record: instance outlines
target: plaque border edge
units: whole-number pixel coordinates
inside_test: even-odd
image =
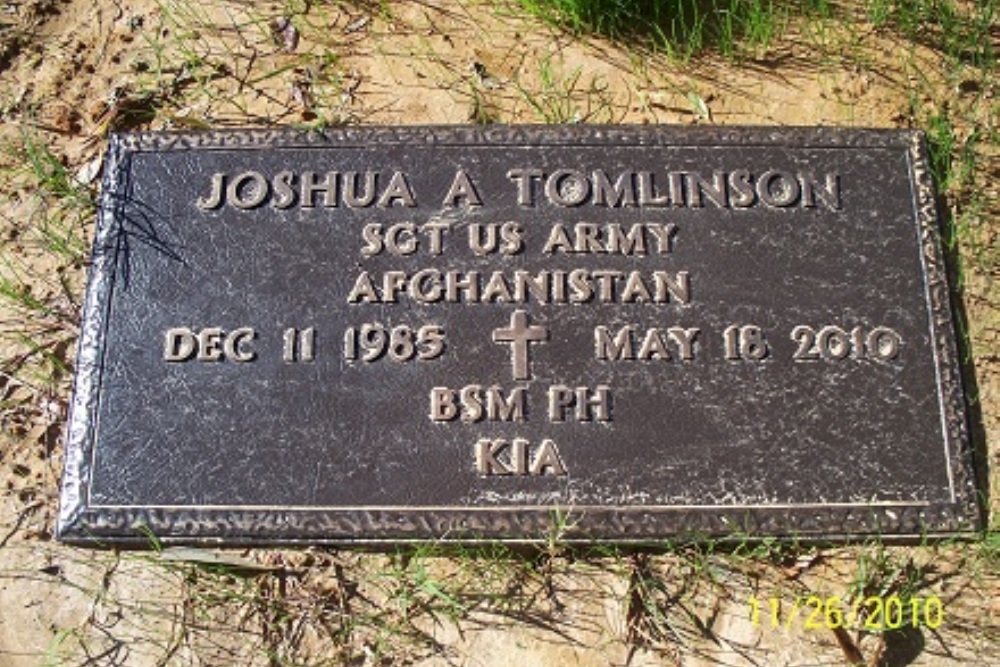
[[[377,510],[319,510],[297,512],[275,507],[290,532],[275,528],[275,518],[255,511],[144,508],[124,511],[92,508],[86,496],[94,445],[92,438],[100,395],[103,338],[115,276],[120,200],[127,192],[131,154],[152,151],[212,149],[250,149],[266,146],[333,148],[337,146],[403,144],[482,145],[554,143],[579,145],[581,131],[595,142],[628,145],[769,145],[789,143],[795,148],[903,148],[908,157],[926,286],[949,463],[954,484],[954,502],[907,506],[901,510],[859,506],[842,513],[840,530],[833,519],[815,519],[808,508],[741,509],[713,508],[714,517],[690,508],[666,511],[647,508],[605,508],[577,527],[588,537],[568,537],[567,542],[647,542],[677,534],[677,526],[706,537],[772,530],[752,537],[788,534],[826,542],[883,534],[893,540],[960,536],[981,530],[983,515],[975,485],[975,455],[971,441],[944,253],[940,233],[936,194],[925,135],[920,130],[745,126],[537,126],[435,126],[338,128],[321,132],[286,129],[251,129],[198,132],[112,134],[108,149],[77,352],[77,368],[66,431],[64,465],[55,537],[65,542],[93,546],[105,541],[138,544],[148,541],[135,527],[145,525],[152,534],[180,523],[186,529],[164,543],[288,544],[378,544],[405,541],[475,542],[485,540],[532,543],[543,537],[557,508],[526,507],[512,512],[514,525],[540,533],[540,538],[510,537],[510,524],[497,518],[491,526],[480,519],[484,512],[449,509],[414,518],[411,511]],[[356,539],[344,527],[369,526],[377,537]],[[596,529],[618,526],[609,533]]]

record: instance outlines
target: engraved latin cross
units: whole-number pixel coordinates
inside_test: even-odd
[[[529,343],[538,342],[546,342],[549,337],[549,331],[547,327],[534,325],[530,327],[527,313],[521,310],[517,310],[512,314],[509,328],[497,328],[492,331],[493,342],[511,344],[511,360],[514,380],[528,380],[531,376],[529,365]]]

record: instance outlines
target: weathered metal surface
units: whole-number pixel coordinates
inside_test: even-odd
[[[977,527],[964,401],[927,158],[919,133],[836,129],[571,127],[443,127],[120,135],[111,139],[78,358],[59,527],[60,538],[78,542],[198,541],[252,543],[540,539],[646,541],[677,535],[795,535],[801,537],[952,534]]]

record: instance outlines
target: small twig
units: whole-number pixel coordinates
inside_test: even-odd
[[[851,638],[847,630],[842,627],[837,627],[832,629],[835,637],[848,663],[853,667],[864,666],[866,662],[860,650],[856,644]]]
[[[0,541],[0,548],[5,547],[10,539],[20,530],[23,523],[29,513],[43,505],[42,501],[35,501],[21,509],[12,529]]]

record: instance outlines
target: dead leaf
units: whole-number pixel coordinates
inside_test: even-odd
[[[796,579],[804,572],[817,563],[820,559],[819,553],[805,554],[798,557],[792,565],[783,569],[785,576],[790,579]]]
[[[485,65],[477,60],[470,63],[469,67],[478,82],[483,88],[491,90],[502,87],[501,83],[489,73]]]
[[[867,667],[876,667],[881,663],[887,648],[886,640],[884,634],[878,636],[878,642],[872,653],[867,665]]]
[[[293,101],[306,112],[311,111],[313,105],[310,82],[306,77],[298,77],[292,83],[290,89],[290,94]]]
[[[45,424],[36,424],[30,428],[26,436],[26,440],[30,442],[45,442],[46,436],[51,425]]]
[[[192,547],[170,547],[162,550],[159,555],[160,560],[166,561],[183,562],[232,568],[238,570],[254,572],[267,572],[280,570],[281,567],[265,565],[249,559],[231,554],[223,553]]]
[[[344,34],[348,34],[362,30],[370,21],[370,16],[362,16],[362,17],[348,24],[343,30]]]
[[[299,34],[291,20],[286,17],[278,17],[272,21],[270,25],[274,42],[284,50],[289,53],[294,52],[297,48],[299,40]]]
[[[713,122],[712,113],[705,99],[700,95],[692,91],[687,93],[687,98],[697,119],[709,122]]]
[[[86,163],[76,172],[74,178],[77,183],[83,186],[87,186],[94,182],[100,173],[103,162],[103,155],[99,155]]]
[[[27,387],[22,385],[14,389],[10,393],[6,398],[7,401],[11,403],[18,404],[29,401],[34,395],[34,391]]]

